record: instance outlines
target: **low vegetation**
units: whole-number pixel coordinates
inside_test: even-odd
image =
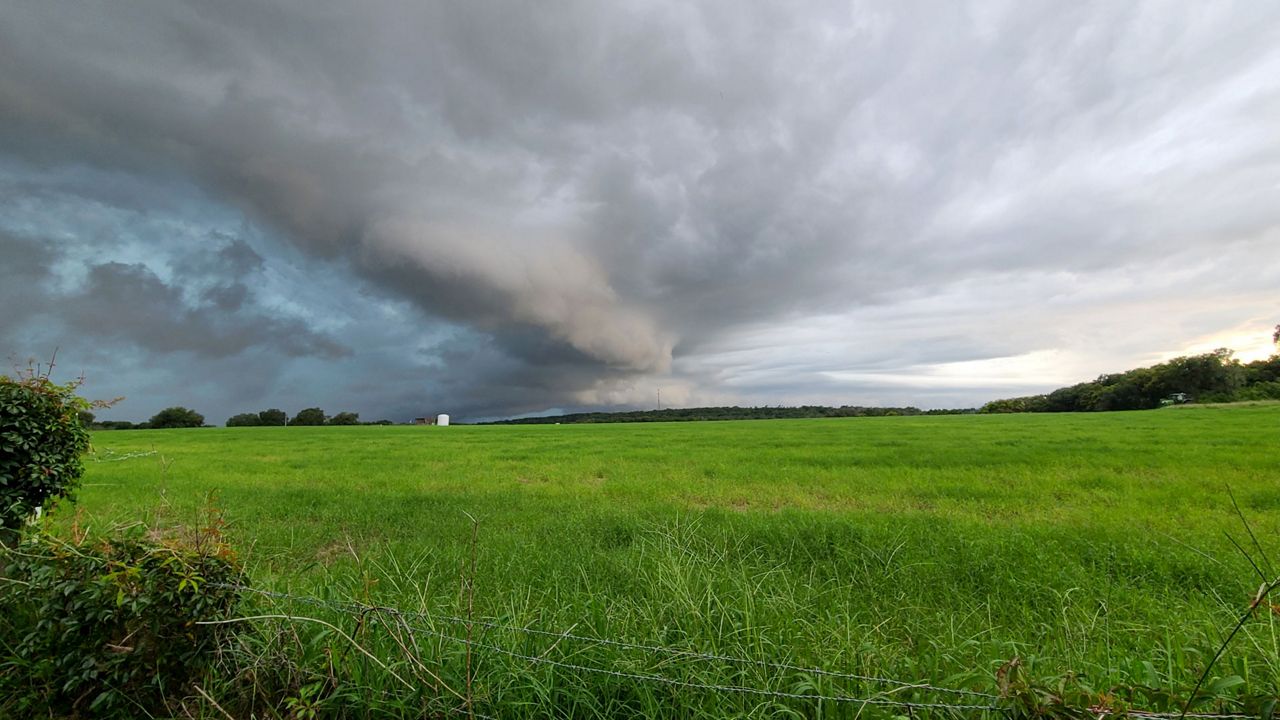
[[[200,624],[227,618],[237,603],[235,554],[219,539],[215,525],[161,537],[149,536],[137,525],[99,537],[72,531],[67,539],[37,530],[0,559],[0,717],[137,718],[164,713],[179,717],[184,701],[213,664],[226,633],[222,625]]]
[[[250,580],[236,634],[190,707],[207,717],[222,717],[212,702],[239,717],[431,717],[470,712],[493,717],[955,716],[962,715],[1074,717],[1139,710],[1269,713],[1280,690],[1280,617],[1258,585],[1271,582],[1280,526],[1273,448],[1280,405],[1175,412],[867,418],[729,423],[507,427],[342,427],[144,432],[98,436],[82,495],[83,524],[101,527],[145,517],[152,526],[188,525],[215,488]],[[815,696],[998,707],[992,710],[863,705]],[[920,682],[979,695],[939,692]],[[1237,621],[1241,629],[1214,659]]]
[[[56,384],[47,372],[33,367],[12,377],[0,375],[0,546],[16,542],[18,529],[37,509],[72,495],[84,473],[80,457],[89,446],[89,435],[81,423],[80,413],[88,413],[90,405],[76,394],[79,383]]]
[[[95,538],[73,523],[67,540],[47,531],[41,521],[59,500],[70,500],[84,472],[82,457],[90,442],[83,422],[93,419],[89,409],[110,403],[89,403],[77,395],[79,380],[60,385],[51,380],[52,362],[46,367],[33,366],[13,377],[0,376],[0,582],[0,717],[128,718],[186,709],[182,700],[210,666],[221,645],[218,621],[233,609],[238,590],[233,551],[220,538],[220,514],[208,513],[209,522],[192,532],[150,535],[137,522]]]

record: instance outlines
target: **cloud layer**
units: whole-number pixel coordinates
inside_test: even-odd
[[[1173,8],[1165,4],[978,3],[952,6],[835,4],[799,12],[785,5],[619,3],[141,3],[94,7],[50,1],[0,10],[0,248],[6,256],[0,341],[19,356],[62,346],[143,412],[184,398],[221,415],[259,398],[290,406],[326,402],[372,414],[416,414],[440,406],[471,417],[600,405],[647,405],[660,386],[668,402],[883,402],[954,405],[1090,377],[1221,337],[1261,338],[1276,319],[1280,251],[1280,10],[1268,2]]]

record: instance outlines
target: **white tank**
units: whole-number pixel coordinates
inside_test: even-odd
[[[437,417],[437,426],[448,426],[450,421],[449,414],[439,414]]]

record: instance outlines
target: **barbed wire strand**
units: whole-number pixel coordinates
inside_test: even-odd
[[[1157,717],[1162,720],[1174,717],[1200,717],[1205,720],[1260,720],[1261,715],[1245,715],[1238,712],[1188,712],[1184,715],[1179,712],[1155,712],[1144,710],[1126,710],[1125,714],[1134,717]]]
[[[683,688],[757,695],[791,699],[825,701],[854,704],[917,708],[975,710],[1008,712],[1008,708],[992,705],[983,705],[932,703],[896,700],[884,698],[861,698],[844,695],[826,695],[815,693],[797,693],[745,686],[724,685],[677,679],[655,674],[627,672],[566,662],[540,656],[528,655],[498,646],[458,637],[420,626],[410,626],[413,630],[449,641],[499,653],[513,658],[564,669],[606,675],[623,679],[664,684]]]
[[[842,695],[827,695],[808,693],[794,693],[742,686],[719,685],[680,680],[657,675],[624,672],[563,662],[539,656],[530,656],[500,647],[455,637],[426,628],[417,628],[422,632],[455,642],[493,651],[530,662],[549,665],[562,668],[608,675],[628,679],[662,683],[687,688],[770,696],[790,699],[813,700],[865,705],[877,705],[916,709],[978,710],[1008,714],[1012,712],[1011,708],[993,705],[938,703],[896,700],[885,698],[860,698]],[[1159,719],[1189,717],[1205,720],[1257,720],[1257,716],[1231,713],[1187,713],[1169,712],[1165,713],[1135,710],[1123,712],[1134,717]],[[1102,715],[1120,713],[1098,713]]]
[[[402,610],[393,607],[372,605],[349,601],[335,601],[272,591],[240,585],[217,583],[218,587],[247,591],[271,598],[293,601],[348,613],[376,612],[423,620],[441,620],[451,623],[470,623],[493,629],[589,642],[630,649],[643,650],[690,658],[747,664],[832,677],[889,684],[904,690],[911,689],[976,696],[999,700],[999,696],[988,693],[948,688],[887,678],[839,672],[775,662],[707,653],[563,633],[439,614]],[[644,682],[651,682],[689,689],[767,696],[788,699],[826,701],[848,704],[890,706],[910,709],[975,710],[1008,714],[1011,709],[996,705],[920,702],[875,697],[869,698],[811,693],[796,693],[745,686],[722,685],[677,679],[659,675],[627,672],[570,663],[539,656],[526,655],[506,648],[450,635],[415,624],[410,629],[449,641],[495,652],[532,663]],[[1258,720],[1259,716],[1239,713],[1189,713],[1125,710],[1123,715],[1150,720],[1170,720],[1183,717],[1201,720]],[[493,720],[479,713],[474,714],[483,720]]]
[[[417,612],[351,602],[343,603],[246,587],[236,587],[273,598],[298,601],[332,609],[363,611],[378,609],[403,616],[440,620],[456,624],[472,624],[496,630],[504,630],[559,639],[567,639],[626,649],[639,650],[693,659],[734,663],[836,678],[893,685],[906,689],[918,689],[949,694],[998,699],[997,695],[976,691],[943,687],[888,678],[835,671],[786,663],[629,642],[574,634],[569,632],[557,632],[481,620],[470,620],[445,614]]]
[[[90,454],[91,459],[96,462],[118,462],[145,457],[153,456],[157,454],[156,450],[148,451],[141,451],[124,454],[118,454],[113,451],[108,449],[101,453],[95,452]]]

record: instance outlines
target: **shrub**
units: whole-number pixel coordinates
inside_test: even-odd
[[[1220,401],[1247,401],[1270,400],[1280,400],[1280,380],[1270,382],[1259,382],[1247,387],[1239,389],[1223,397]]]
[[[315,426],[324,425],[326,421],[326,417],[322,409],[318,408],[307,408],[298,412],[293,419],[289,421],[289,425],[300,426]]]
[[[328,424],[333,425],[355,425],[359,424],[359,417],[358,413],[348,412],[339,412],[328,421]]]
[[[149,427],[155,429],[180,428],[201,427],[205,421],[203,415],[187,408],[178,406],[164,409],[152,417],[148,422]]]
[[[69,543],[42,532],[33,533],[14,550],[4,550],[0,562],[0,622],[0,717],[56,716],[110,718],[165,716],[165,706],[189,693],[190,686],[207,667],[228,626],[196,624],[200,621],[227,618],[237,602],[236,591],[226,586],[237,581],[236,559],[212,527],[186,537],[149,538],[139,526],[112,540],[90,543],[83,536]]]
[[[242,413],[233,416],[226,421],[226,427],[246,427],[262,425],[259,414],[255,413]]]
[[[265,426],[285,426],[287,423],[287,414],[282,410],[273,408],[273,409],[264,410],[259,413],[259,424]]]
[[[80,381],[60,385],[52,382],[46,373],[26,372],[15,378],[0,375],[0,544],[13,541],[17,530],[32,513],[52,500],[71,497],[84,469],[80,456],[89,447],[89,437],[81,422],[79,413],[88,409],[91,404],[75,394]]]

